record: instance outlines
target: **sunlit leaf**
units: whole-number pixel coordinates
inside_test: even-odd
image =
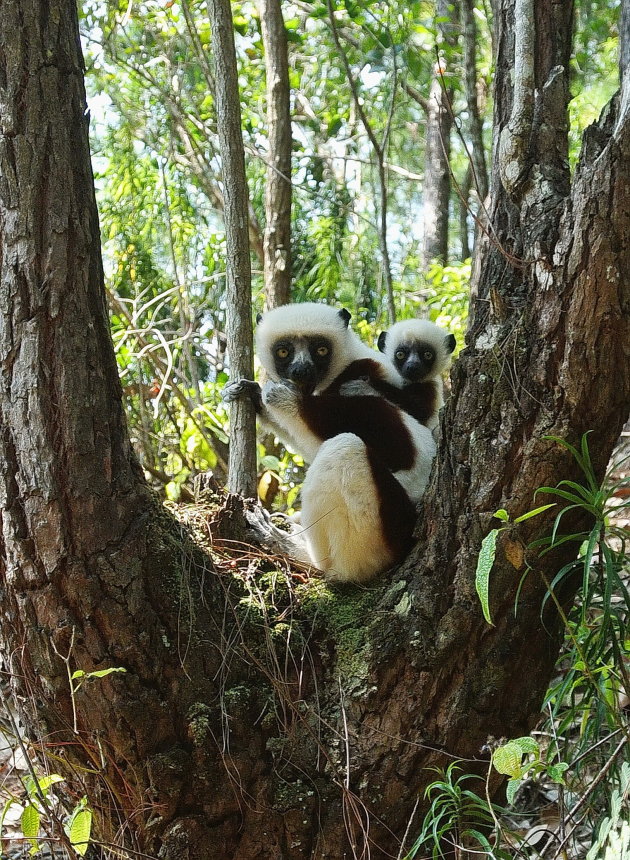
[[[496,551],[496,543],[499,530],[494,528],[483,540],[477,563],[475,579],[475,587],[480,600],[484,617],[488,624],[493,624],[490,614],[489,603],[489,578],[494,562]]]

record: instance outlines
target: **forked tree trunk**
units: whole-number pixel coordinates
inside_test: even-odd
[[[509,70],[514,67],[514,0],[497,0],[496,141],[501,135],[501,153],[495,152],[490,213],[500,244],[484,239],[468,343],[455,368],[439,451],[440,466],[425,499],[418,546],[398,572],[366,592],[289,589],[271,576],[240,579],[214,569],[149,496],[129,447],[105,311],[75,5],[71,0],[0,0],[0,230],[0,501],[1,651],[32,739],[61,756],[54,763],[88,791],[101,835],[165,860],[395,857],[429,765],[445,765],[454,756],[477,758],[488,735],[517,736],[532,728],[557,652],[559,633],[554,617],[539,618],[545,588],[539,576],[566,561],[569,550],[533,563],[514,618],[514,595],[522,573],[517,548],[550,529],[550,517],[528,520],[500,540],[491,582],[492,629],[483,620],[472,582],[480,544],[499,506],[516,516],[532,508],[536,487],[577,476],[575,465],[548,433],[575,441],[590,428],[593,460],[600,476],[627,411],[630,397],[630,122],[616,100],[588,135],[572,185],[566,167],[566,70],[570,51],[570,26],[559,4],[534,1],[533,86],[513,96]],[[71,670],[122,666],[128,670],[70,693],[66,661]],[[527,39],[517,46],[519,72],[528,53]]]

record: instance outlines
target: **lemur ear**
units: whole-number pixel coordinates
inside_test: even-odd
[[[377,344],[379,351],[384,352],[386,347],[387,333],[386,331],[382,331],[379,335],[377,340]]]
[[[351,319],[351,315],[347,309],[343,308],[337,313],[342,319],[346,328],[347,328]]]
[[[263,314],[259,312],[256,316],[256,322],[258,325],[261,321],[263,317]]]
[[[456,337],[452,334],[448,334],[445,339],[444,344],[446,350],[449,355],[454,351],[456,344]]]

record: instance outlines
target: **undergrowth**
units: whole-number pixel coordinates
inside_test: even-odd
[[[583,476],[581,482],[562,481],[555,487],[541,487],[536,495],[556,501],[558,508],[551,534],[528,546],[529,554],[541,557],[567,541],[576,545],[576,559],[562,567],[547,585],[547,592],[541,610],[552,600],[564,623],[565,639],[543,707],[544,717],[532,736],[495,743],[486,778],[466,772],[465,762],[455,762],[439,772],[424,793],[430,806],[407,858],[456,858],[477,856],[495,858],[540,858],[546,860],[625,860],[630,857],[630,780],[628,711],[630,698],[628,619],[630,615],[630,531],[622,524],[630,503],[630,478],[613,479],[627,460],[615,465],[601,485],[595,478],[585,435],[578,449],[556,438],[576,459]],[[485,541],[477,572],[478,593],[488,622],[487,589],[494,558],[493,548],[499,529],[494,529]],[[504,806],[491,804],[488,784],[494,770],[509,777]],[[559,595],[566,577],[580,576],[581,587],[571,610],[564,612]],[[563,533],[566,514],[578,510],[589,514],[590,528],[584,532]],[[497,511],[498,520],[509,521],[506,511]]]

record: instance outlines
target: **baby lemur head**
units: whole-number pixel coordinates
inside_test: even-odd
[[[420,382],[440,375],[449,366],[452,353],[456,345],[455,336],[427,320],[409,319],[396,323],[386,332],[381,332],[378,339],[378,347],[394,365],[404,380],[408,382]]]

